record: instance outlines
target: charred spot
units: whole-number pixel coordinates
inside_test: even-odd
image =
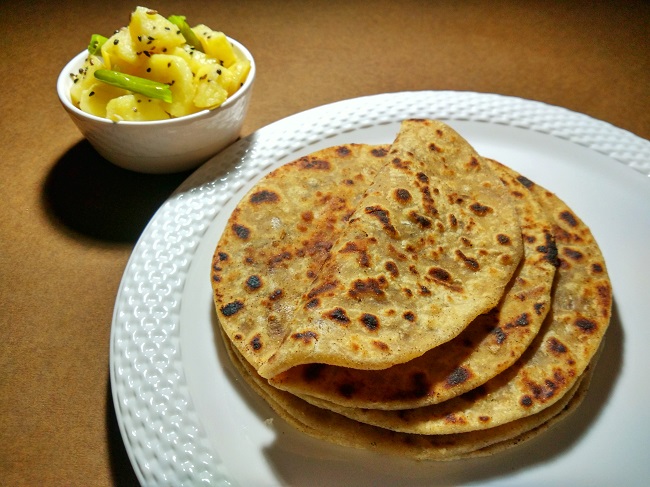
[[[219,275],[214,274],[213,273],[212,278],[215,282],[221,282],[221,277]]]
[[[397,266],[395,262],[391,261],[387,261],[385,264],[385,268],[394,278],[398,277],[399,273],[398,267]]]
[[[256,351],[260,350],[263,346],[261,339],[261,336],[258,334],[253,337],[253,338],[250,342],[251,348],[255,351]]]
[[[598,286],[597,287],[597,291],[598,295],[604,303],[606,306],[611,300],[611,288],[607,285],[600,285]]]
[[[370,207],[366,207],[365,210],[366,214],[373,216],[377,218],[381,224],[384,231],[392,237],[395,238],[398,236],[398,233],[394,226],[390,223],[390,219],[388,211],[383,209],[378,206],[374,206]]]
[[[450,373],[446,380],[447,387],[453,387],[461,384],[467,381],[471,376],[471,372],[465,367],[458,367]]]
[[[312,309],[319,306],[320,302],[321,301],[317,298],[314,298],[310,300],[305,304],[305,308],[310,309]]]
[[[236,223],[232,225],[232,229],[238,237],[244,240],[248,239],[250,235],[250,230],[246,227],[242,225]]]
[[[350,148],[346,146],[340,146],[336,148],[336,151],[337,155],[344,157],[350,155],[352,152]]]
[[[345,384],[341,384],[338,388],[338,392],[343,396],[347,398],[351,398],[357,390],[357,389],[353,384],[349,383],[343,383]]]
[[[346,313],[346,312],[343,308],[337,307],[332,310],[328,313],[325,316],[333,320],[343,324],[349,324],[350,320]]]
[[[269,299],[273,301],[280,299],[282,297],[283,293],[282,289],[278,288],[277,288],[269,295]]]
[[[403,204],[408,202],[411,201],[412,197],[409,191],[405,189],[401,188],[394,190],[394,194],[396,201]]]
[[[430,219],[417,213],[413,211],[408,215],[411,222],[416,224],[422,229],[426,229],[431,227],[432,223]]]
[[[389,350],[389,346],[385,343],[381,341],[377,340],[373,340],[372,342],[373,346],[383,351],[387,351]]]
[[[430,143],[429,146],[428,145],[430,151],[436,152],[440,152],[443,150],[435,144],[434,143]]]
[[[359,253],[358,262],[361,267],[370,267],[370,258],[367,252],[362,248],[354,242],[347,242],[345,246],[339,251],[342,253],[351,253],[355,252]]]
[[[429,269],[428,274],[434,278],[434,280],[445,283],[450,283],[452,278],[450,273],[444,269],[438,267],[434,267]]]
[[[577,227],[578,223],[576,218],[570,211],[566,210],[562,212],[561,211],[560,215],[560,219],[564,221],[572,227]]]
[[[533,401],[532,397],[528,395],[525,395],[521,397],[520,402],[521,405],[527,408],[533,405]]]
[[[380,157],[379,158],[386,156],[386,155],[388,152],[388,150],[384,148],[376,148],[371,150],[371,154],[376,157]]]
[[[301,214],[301,218],[303,221],[308,223],[313,221],[314,217],[314,215],[312,211],[306,211]]]
[[[303,377],[307,382],[311,382],[318,379],[326,365],[321,363],[312,363],[305,366],[303,370]]]
[[[460,258],[465,266],[469,269],[473,271],[478,271],[480,267],[478,262],[475,258],[468,257],[461,251],[460,250],[456,250],[455,254]]]
[[[318,338],[318,334],[312,331],[307,330],[309,331],[300,332],[293,334],[292,337],[294,339],[303,341],[303,343],[308,344],[313,340],[317,340]]]
[[[511,244],[511,240],[510,237],[504,234],[498,234],[496,238],[497,238],[498,243],[502,245],[509,245]]]
[[[330,163],[329,161],[312,157],[304,157],[299,160],[300,162],[300,166],[304,169],[326,170],[330,170]]]
[[[480,422],[485,423],[489,422],[491,419],[491,417],[486,415],[482,415],[478,417],[478,418]]]
[[[515,321],[515,325],[521,327],[528,326],[530,322],[529,321],[529,317],[528,313],[522,313]]]
[[[316,288],[311,290],[307,295],[308,298],[312,298],[330,291],[336,287],[337,283],[336,281],[331,281],[333,282],[327,282]]]
[[[586,333],[591,333],[595,332],[597,328],[597,324],[594,322],[585,318],[578,318],[574,323],[579,329]]]
[[[475,168],[480,167],[480,165],[478,159],[474,156],[472,156],[467,164],[467,167],[470,168]]]
[[[452,227],[456,227],[458,222],[457,223],[457,219],[453,214],[449,214],[449,222],[451,226]]]
[[[491,332],[495,335],[497,344],[501,345],[506,339],[507,335],[501,327],[497,327]]]
[[[228,260],[228,254],[227,254],[223,252],[219,252],[218,254],[219,260],[223,262],[224,261]]]
[[[240,334],[238,333],[234,335],[234,339],[236,340],[240,340],[244,337]]]
[[[519,175],[516,179],[518,180],[517,181],[525,187],[527,188],[531,188],[534,184],[532,181],[525,177],[521,175]]]
[[[430,192],[429,187],[426,187],[421,190],[422,194],[422,200],[425,212],[435,217],[439,213],[436,207],[432,196]]]
[[[273,203],[279,201],[279,197],[277,193],[271,191],[265,190],[261,190],[251,195],[250,202],[254,204],[267,203]]]
[[[285,251],[270,258],[268,263],[270,267],[273,267],[277,265],[286,260],[290,260],[292,256],[290,252]]]
[[[385,297],[385,292],[383,291],[387,286],[387,279],[383,276],[376,278],[368,278],[364,280],[360,279],[355,280],[352,284],[352,286],[348,293],[352,298],[358,298],[364,295],[369,295],[381,298]]]
[[[399,169],[406,169],[409,165],[408,161],[404,161],[400,158],[398,157],[394,157],[391,162],[393,166]]]
[[[255,290],[259,289],[262,285],[262,282],[259,276],[255,275],[251,275],[246,281],[246,287],[250,290]]]
[[[467,423],[465,418],[461,416],[457,416],[457,415],[453,413],[449,413],[444,418],[445,422],[455,424],[460,423],[458,424],[463,424]]]
[[[534,309],[536,313],[538,316],[541,315],[545,306],[544,303],[535,303],[534,305]]]
[[[564,255],[569,258],[573,260],[578,261],[582,259],[584,255],[580,252],[576,250],[566,247],[564,247],[563,250]]]
[[[410,311],[407,311],[403,313],[403,318],[407,320],[407,321],[414,322],[416,318],[414,313]]]
[[[380,326],[378,317],[371,314],[365,313],[361,316],[360,320],[367,329],[371,331],[376,331]]]
[[[560,266],[560,262],[558,256],[558,250],[556,245],[555,240],[551,234],[546,231],[544,235],[545,239],[545,245],[538,246],[536,250],[546,255],[543,257],[552,265],[556,268]]]
[[[412,297],[413,295],[413,293],[411,289],[407,288],[404,288],[402,289],[404,293],[407,297]]]
[[[420,293],[423,295],[430,295],[431,293],[431,291],[425,286],[421,285],[420,288]]]
[[[604,270],[603,266],[602,265],[598,263],[594,263],[591,267],[593,272],[598,274],[603,272]]]
[[[548,348],[551,352],[557,355],[558,354],[562,354],[567,352],[567,347],[556,338],[555,337],[551,337],[547,342]]]
[[[423,183],[427,184],[429,183],[429,179],[427,175],[422,172],[419,172],[416,176],[419,181]]]
[[[235,314],[242,309],[243,309],[244,305],[241,301],[237,300],[236,300],[221,307],[220,309],[223,315],[228,317],[233,315]]]
[[[470,209],[475,215],[480,216],[484,216],[493,210],[490,207],[483,205],[478,202],[474,202],[476,203],[472,203],[469,207]]]

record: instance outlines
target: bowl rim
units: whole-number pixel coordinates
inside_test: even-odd
[[[227,108],[248,92],[251,88],[256,75],[256,63],[250,51],[240,42],[226,35],[229,42],[236,48],[249,60],[251,67],[244,84],[221,105],[212,109],[205,109],[195,113],[179,117],[161,120],[137,121],[115,121],[88,113],[75,106],[71,101],[69,81],[72,74],[78,71],[78,67],[88,55],[89,50],[85,49],[73,57],[64,67],[59,74],[56,85],[58,97],[65,108],[76,115],[99,123],[135,126],[149,126],[180,123],[191,120],[203,118]]]

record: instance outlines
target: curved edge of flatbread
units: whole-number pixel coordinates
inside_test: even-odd
[[[490,429],[475,432],[445,435],[424,435],[401,433],[357,422],[333,412],[316,407],[289,393],[277,389],[269,385],[232,346],[225,338],[225,347],[234,366],[247,383],[275,412],[279,417],[298,430],[312,437],[342,446],[370,450],[375,452],[420,460],[447,461],[494,454],[508,449],[538,436],[577,409],[586,395],[598,355],[594,357],[582,376],[561,400],[536,415]]]

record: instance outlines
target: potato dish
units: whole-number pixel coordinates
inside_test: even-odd
[[[224,34],[201,24],[190,27],[183,16],[174,15],[167,18],[152,9],[137,7],[131,14],[128,26],[120,28],[109,38],[93,34],[88,50],[88,57],[79,72],[71,73],[73,84],[70,94],[72,103],[85,112],[115,121],[138,121],[161,120],[185,116],[203,110],[219,107],[242,86],[250,70],[250,61],[237,52]]]

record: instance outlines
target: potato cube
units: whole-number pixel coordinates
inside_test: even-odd
[[[237,59],[233,48],[224,33],[214,30],[202,24],[200,24],[192,28],[192,29],[200,40],[205,53],[206,54],[216,59],[219,64],[226,67],[230,67]]]
[[[137,7],[132,14],[128,28],[136,49],[136,52],[146,56],[157,53],[167,53],[172,51],[176,46],[180,46],[185,43],[185,39],[180,32],[179,28],[157,12],[157,11],[143,7]]]
[[[106,108],[106,117],[114,121],[139,121],[162,120],[170,117],[168,113],[165,111],[164,102],[135,94],[127,94],[108,101]]]
[[[80,109],[86,112],[99,117],[106,118],[106,105],[114,98],[127,94],[127,91],[98,81],[96,83],[92,84],[81,93],[79,104]]]

